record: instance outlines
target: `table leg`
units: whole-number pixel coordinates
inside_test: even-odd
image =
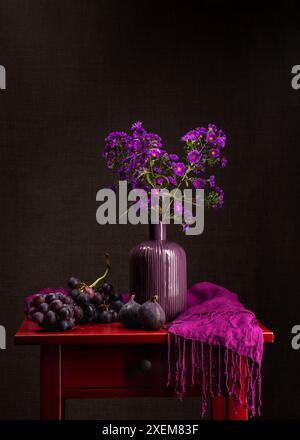
[[[62,409],[61,386],[61,345],[41,345],[40,368],[40,388],[41,398],[40,402],[41,408],[41,419],[55,419],[59,420],[62,419]]]
[[[224,420],[227,418],[226,415],[226,397],[224,396],[217,396],[212,398],[211,399],[211,416],[212,420]]]

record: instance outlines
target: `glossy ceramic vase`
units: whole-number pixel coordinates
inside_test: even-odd
[[[130,292],[136,294],[135,298],[137,302],[142,303],[152,298],[156,293],[159,297],[159,302],[166,314],[167,322],[174,318],[186,308],[187,282],[186,255],[182,247],[175,243],[166,240],[166,224],[160,224],[156,225],[150,225],[150,240],[140,243],[131,250],[130,255]]]

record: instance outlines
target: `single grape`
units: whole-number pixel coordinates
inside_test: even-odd
[[[123,299],[121,294],[119,293],[114,292],[110,295],[110,299],[113,303],[113,301],[122,301]]]
[[[44,318],[44,314],[40,312],[36,312],[34,313],[33,313],[32,317],[33,321],[40,325],[43,323]]]
[[[112,322],[112,314],[110,310],[101,310],[99,314],[98,321],[102,323],[108,323]]]
[[[110,296],[107,294],[105,294],[103,298],[103,303],[106,304],[110,304]]]
[[[114,322],[118,321],[118,312],[114,310],[110,310],[111,315],[112,319],[112,322]]]
[[[37,311],[43,313],[43,314],[47,313],[49,309],[49,306],[46,302],[41,304],[37,307]]]
[[[28,314],[30,314],[28,315],[32,317],[32,314],[35,313],[36,309],[35,307],[31,307],[29,310]]]
[[[73,301],[71,297],[67,295],[64,295],[64,298],[62,300],[63,303],[67,305],[71,305],[69,304],[73,303]]]
[[[103,294],[102,294],[98,292],[96,292],[94,298],[92,300],[95,305],[99,305],[98,306],[102,304],[103,300]]]
[[[84,315],[84,320],[88,322],[90,322],[95,318],[96,314],[96,307],[94,305],[90,304],[86,305],[85,305],[83,309]]]
[[[69,330],[70,329],[74,328],[75,324],[75,321],[76,320],[72,319],[68,321],[69,326]]]
[[[109,294],[113,292],[113,287],[112,285],[108,283],[104,283],[103,285],[102,283],[102,289],[105,294]]]
[[[67,284],[68,284],[68,285],[71,289],[75,289],[78,288],[81,283],[81,280],[75,277],[70,277]]]
[[[79,290],[75,289],[72,289],[70,292],[70,294],[71,298],[75,301],[77,297],[78,297],[80,293]]]
[[[45,299],[43,295],[40,295],[38,294],[34,296],[32,300],[30,305],[33,307],[37,307],[41,304],[45,302]]]
[[[57,324],[57,329],[60,331],[64,331],[68,329],[69,327],[69,323],[67,321],[63,320],[64,321],[59,321]]]
[[[94,298],[95,294],[95,291],[92,289],[94,288],[88,287],[85,288],[85,293],[88,294],[90,299]]]
[[[113,310],[118,311],[116,312],[120,311],[121,307],[122,308],[124,304],[122,301],[118,300],[116,301],[110,303],[110,304]]]
[[[70,310],[66,307],[62,307],[58,312],[58,315],[60,319],[64,320],[68,320],[71,316]]]
[[[44,316],[44,324],[48,326],[53,326],[56,322],[56,315],[53,311],[49,310]]]
[[[52,310],[57,311],[63,307],[63,304],[61,300],[57,299],[57,300],[52,301],[49,306],[50,310]]]
[[[76,302],[81,306],[83,306],[89,302],[89,295],[84,293],[82,293],[77,297]]]
[[[56,299],[56,297],[54,293],[50,293],[46,295],[45,299],[48,304],[49,304]]]
[[[74,317],[77,323],[78,322],[79,322],[83,320],[84,314],[83,310],[80,306],[76,305],[74,305],[73,308],[74,313]]]
[[[70,315],[70,319],[74,319],[74,311],[73,304],[71,304],[66,307],[68,308]]]
[[[55,293],[56,299],[62,300],[60,301],[63,301],[66,295],[65,295],[61,292],[57,292]]]

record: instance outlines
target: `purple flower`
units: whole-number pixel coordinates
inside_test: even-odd
[[[199,161],[200,155],[199,151],[197,150],[192,150],[187,154],[187,158],[190,163],[193,164]]]
[[[211,177],[210,175],[209,182],[210,186],[212,189],[215,185],[215,177],[213,174]]]
[[[223,197],[224,193],[223,189],[221,189],[218,185],[217,187],[216,185],[215,190],[220,196],[221,197]]]
[[[208,129],[211,131],[216,132],[217,130],[217,128],[215,124],[208,124]]]
[[[210,149],[209,154],[212,158],[217,158],[219,156],[220,152],[220,150],[215,148],[211,148],[213,149]]]
[[[196,178],[193,182],[193,185],[195,189],[201,189],[205,188],[206,184],[206,181],[204,179],[200,178]]]
[[[216,137],[215,139],[215,143],[219,148],[223,148],[225,147],[225,143],[226,139],[225,137]]]
[[[215,138],[215,133],[211,131],[207,133],[206,137],[206,141],[210,143],[213,143]]]
[[[142,127],[142,122],[138,121],[134,123],[133,122],[131,129],[133,132],[134,137],[141,137],[145,135],[146,134],[146,130]]]
[[[174,161],[178,161],[179,159],[179,157],[175,154],[169,154],[168,156],[170,160]]]
[[[151,157],[155,159],[159,158],[160,157],[162,153],[160,149],[156,148],[155,149],[151,149],[148,154]]]
[[[162,141],[159,135],[152,133],[146,133],[144,136],[147,142],[150,147],[155,147],[160,148],[162,145]]]
[[[223,157],[220,162],[221,168],[225,168],[227,164],[227,159],[224,157]]]
[[[183,136],[181,138],[182,141],[187,142],[196,142],[199,136],[199,133],[197,129],[195,129],[190,131]]]
[[[131,127],[131,129],[132,131],[137,130],[141,128],[142,128],[142,122],[138,121],[137,121],[133,123]]]
[[[162,172],[161,168],[160,168],[156,166],[154,166],[153,169],[154,172],[158,174],[161,174]]]
[[[207,129],[203,127],[200,127],[196,129],[198,131],[198,135],[201,140],[207,133]]]
[[[164,183],[164,179],[161,177],[160,177],[156,179],[156,183],[159,185],[162,185]]]
[[[181,177],[184,176],[186,169],[185,165],[183,163],[179,162],[175,163],[174,162],[172,166],[174,174]]]
[[[176,179],[174,177],[170,176],[166,177],[168,178],[169,183],[175,186],[176,186],[177,182],[176,184]]]

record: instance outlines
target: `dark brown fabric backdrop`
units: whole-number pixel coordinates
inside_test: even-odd
[[[204,235],[186,238],[173,227],[169,227],[169,236],[185,247],[188,257],[189,283],[206,280],[221,284],[238,293],[241,300],[255,311],[258,317],[276,332],[276,344],[267,347],[264,359],[264,418],[300,418],[300,352],[291,350],[291,326],[300,323],[300,298],[298,284],[298,240],[296,216],[299,198],[299,114],[300,92],[291,89],[291,67],[299,62],[300,27],[293,1],[276,11],[272,2],[243,3],[243,7],[223,1],[186,2],[177,7],[174,2],[97,0],[0,0],[0,62],[7,70],[7,90],[0,91],[1,201],[1,233],[0,324],[5,325],[8,333],[7,350],[0,351],[0,418],[37,418],[39,402],[38,353],[36,348],[14,347],[13,335],[23,318],[23,297],[41,287],[64,284],[69,275],[74,274],[91,281],[102,269],[103,252],[110,251],[112,259],[112,281],[122,292],[128,288],[128,254],[131,246],[147,237],[147,228],[140,226],[98,226],[95,219],[97,190],[108,184],[109,179],[100,154],[105,134],[114,129],[127,129],[134,120],[141,120],[147,128],[160,133],[169,148],[180,149],[179,137],[191,128],[213,121],[228,133],[228,166],[220,177],[226,195],[224,208],[220,211],[206,214]],[[198,400],[181,403],[168,399],[158,407],[154,399],[145,399],[141,402],[71,402],[68,407],[68,417],[150,417],[199,417]]]

